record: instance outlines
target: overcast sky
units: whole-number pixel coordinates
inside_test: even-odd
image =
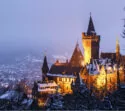
[[[0,52],[4,50],[4,51],[31,50],[35,50],[40,51],[47,50],[47,52],[53,51],[53,53],[62,54],[70,54],[73,50],[76,44],[77,39],[79,40],[79,44],[82,45],[81,38],[81,33],[86,32],[88,24],[90,13],[91,12],[95,27],[96,33],[101,35],[101,39],[100,50],[103,51],[115,51],[116,37],[119,36],[121,45],[121,49],[125,48],[125,40],[122,39],[120,35],[123,29],[123,18],[125,17],[125,13],[123,9],[125,5],[125,0],[0,0]],[[121,51],[125,53],[125,51],[121,50]]]

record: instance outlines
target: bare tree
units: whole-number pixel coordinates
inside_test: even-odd
[[[122,19],[124,22],[123,28],[122,37],[125,38],[125,22],[125,18],[123,19]],[[125,8],[124,6],[124,10],[125,12]]]
[[[124,22],[123,28],[122,37],[125,38],[125,19],[124,20],[123,18]]]

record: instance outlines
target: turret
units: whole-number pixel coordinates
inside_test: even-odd
[[[117,37],[116,44],[116,61],[119,61],[120,57],[120,47],[118,38]]]
[[[91,35],[89,36],[96,34],[93,22],[91,15],[90,13],[89,25],[88,23],[87,35]]]
[[[46,56],[45,55],[44,60],[42,67],[42,80],[45,81],[47,79],[46,74],[48,73],[49,69]]]

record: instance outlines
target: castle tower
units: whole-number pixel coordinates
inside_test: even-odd
[[[89,25],[88,23],[88,28],[87,32],[83,32],[82,35],[82,42],[84,50],[84,57],[85,63],[90,63],[90,59],[98,59],[99,57],[99,53],[100,41],[100,37],[101,36],[97,35],[96,34],[93,22],[91,15],[90,13]]]
[[[42,67],[42,81],[45,81],[47,79],[46,74],[48,73],[49,69],[46,56],[45,55],[44,60]]]
[[[118,38],[117,37],[116,44],[116,60],[117,62],[120,58],[120,47]]]

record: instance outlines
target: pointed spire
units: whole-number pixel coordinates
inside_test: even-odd
[[[71,66],[77,67],[81,67],[82,66],[82,62],[84,59],[84,58],[80,49],[79,46],[79,45],[77,41],[76,46],[73,53],[69,63],[70,63]]]
[[[119,53],[120,51],[119,38],[118,36],[116,39],[116,53]]]
[[[90,16],[89,23],[87,33],[88,35],[92,35],[95,34],[95,30],[93,22],[91,15],[91,14],[90,12]]]
[[[119,45],[119,37],[117,37],[116,40],[116,45]]]
[[[120,49],[119,40],[117,36],[116,45],[116,61],[119,62],[120,62]]]
[[[77,39],[76,48],[79,52],[79,44]]]
[[[46,74],[49,70],[49,69],[46,56],[45,55],[43,64],[42,69],[42,73]]]

